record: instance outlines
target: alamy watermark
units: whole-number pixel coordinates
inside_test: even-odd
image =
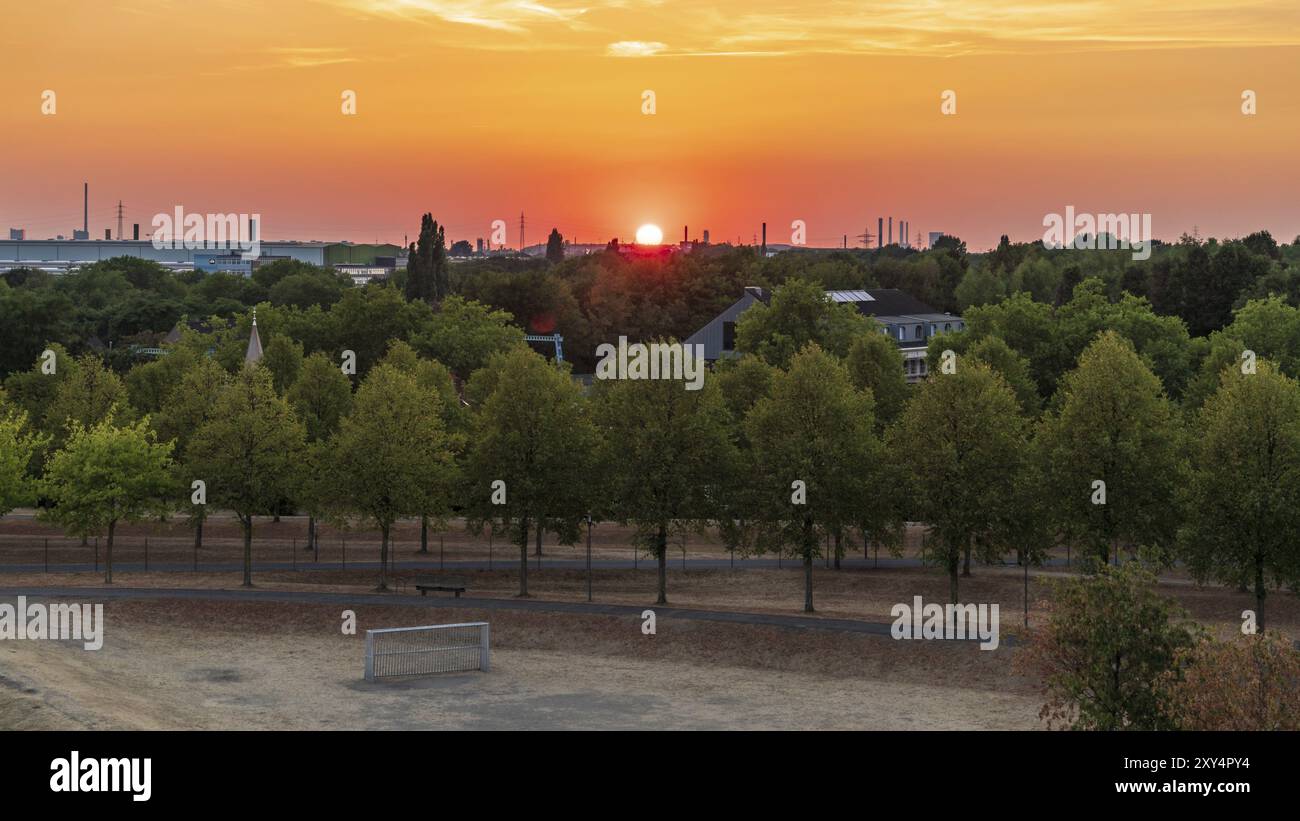
[[[1150,213],[1115,214],[1101,213],[1095,215],[1086,213],[1076,214],[1074,206],[1067,205],[1064,214],[1050,213],[1045,215],[1042,224],[1047,229],[1042,237],[1045,247],[1058,249],[1068,247],[1083,250],[1095,250],[1102,247],[1110,249],[1133,249],[1133,260],[1145,260],[1150,258],[1152,247],[1152,217]]]
[[[921,596],[915,596],[912,604],[900,603],[893,606],[890,613],[895,619],[890,633],[896,640],[933,640],[937,639],[956,640],[980,639],[980,650],[995,650],[999,645],[1000,627],[999,604],[924,604]]]
[[[684,381],[686,390],[698,390],[702,387],[705,370],[704,348],[702,344],[688,345],[681,343],[628,343],[626,336],[620,336],[617,347],[610,343],[603,343],[597,347],[596,353],[599,358],[595,373],[596,379],[670,379]]]
[[[244,261],[256,259],[260,256],[260,214],[210,214],[187,213],[178,204],[172,214],[160,213],[154,216],[152,222],[153,229],[152,246],[159,250],[239,250]]]
[[[0,640],[75,640],[83,642],[83,648],[87,650],[99,650],[103,644],[103,604],[80,604],[28,602],[25,596],[18,596],[16,604],[5,602],[0,603]]]

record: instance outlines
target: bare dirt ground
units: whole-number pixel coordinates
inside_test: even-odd
[[[63,642],[0,641],[0,728],[112,727],[211,728],[639,728],[1021,728],[1038,726],[1036,684],[1017,673],[1013,644],[986,653],[969,644],[895,641],[879,636],[663,618],[656,637],[642,636],[638,621],[624,617],[512,611],[475,612],[468,602],[455,610],[373,606],[357,607],[359,636],[341,636],[338,606],[232,601],[109,601],[106,646],[96,653]],[[362,680],[362,638],[365,628],[451,621],[485,619],[493,624],[493,671],[370,686]],[[800,568],[764,569],[738,559],[736,566],[682,569],[678,552],[667,571],[671,607],[797,615],[804,600]],[[935,568],[890,566],[827,569],[820,561],[814,570],[815,617],[889,622],[898,602],[947,600],[948,579]],[[461,580],[473,598],[511,598],[518,590],[518,549],[496,545],[493,569],[437,569],[438,533],[433,534],[428,567],[392,574],[390,595],[411,602],[414,578],[443,575]],[[1196,619],[1222,638],[1238,630],[1241,611],[1254,608],[1253,597],[1229,588],[1196,585],[1180,570],[1163,574],[1159,591],[1178,600]],[[377,568],[314,569],[304,560],[297,569],[255,571],[258,588],[369,595],[379,579]],[[1023,573],[1016,566],[978,567],[960,583],[962,601],[1000,604],[1003,636],[1019,633],[1024,605]],[[47,537],[76,561],[86,561],[88,549],[29,518],[0,519],[0,564],[39,563]],[[585,549],[547,544],[540,572],[530,549],[529,589],[536,599],[571,602],[586,600],[586,572],[546,565],[548,561],[585,558]],[[643,559],[639,569],[600,568],[593,576],[595,602],[654,606],[654,564]],[[188,560],[192,538],[183,523],[124,528],[118,562],[141,560],[131,553],[148,537],[153,561]],[[227,589],[239,586],[241,572],[117,571],[114,587]],[[288,560],[305,543],[306,521],[258,522],[258,560]],[[103,583],[102,572],[0,572],[0,586],[32,590],[55,586],[86,587],[88,601]],[[201,561],[240,561],[241,547],[233,519],[211,520]],[[1268,599],[1268,625],[1300,639],[1300,599],[1280,591]],[[1057,567],[1030,572],[1030,624],[1047,615],[1051,584],[1070,571]],[[629,560],[630,531],[605,524],[596,529],[595,558]],[[443,537],[446,560],[485,560],[488,544],[452,528]],[[398,533],[398,559],[414,558],[419,523],[407,522]],[[690,558],[730,559],[717,543],[696,536],[689,546]],[[349,534],[348,561],[377,559],[377,546]],[[913,529],[904,555],[916,557],[921,533]],[[322,561],[340,559],[325,549]]]
[[[213,602],[109,602],[104,648],[91,653],[70,642],[5,641],[0,647],[0,728],[458,729],[942,729],[1035,728],[1038,703],[1031,683],[1013,674],[1005,651],[983,652],[970,643],[898,643],[884,637],[660,619],[656,636],[642,636],[636,619],[603,616],[457,611],[456,619],[491,618],[493,639],[492,670],[371,685],[362,679],[363,638],[341,634],[339,609],[314,605]],[[371,607],[356,610],[360,629],[428,621],[418,609]]]

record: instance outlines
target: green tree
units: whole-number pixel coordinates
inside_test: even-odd
[[[53,444],[58,447],[64,442],[71,423],[75,422],[84,427],[90,427],[102,420],[116,407],[122,417],[128,416],[126,388],[121,378],[105,367],[98,357],[91,353],[77,358],[74,366],[56,384],[52,398],[46,410],[45,431],[51,436]]]
[[[277,392],[283,395],[297,380],[303,366],[303,345],[284,334],[275,334],[266,345],[263,357],[260,364],[271,372],[274,386]]]
[[[17,507],[34,502],[35,486],[28,475],[28,468],[35,454],[44,444],[40,436],[29,430],[25,413],[8,405],[0,391],[0,516],[4,516]]]
[[[372,522],[381,532],[381,562],[379,590],[387,590],[387,570],[391,528],[400,517],[449,507],[454,468],[436,396],[420,388],[413,377],[390,365],[381,365],[372,370],[359,387],[351,415],[342,420],[339,430],[329,439],[324,451],[324,495],[330,508],[344,516],[358,513],[362,520]]]
[[[820,553],[821,533],[838,532],[864,519],[864,508],[872,503],[870,489],[881,468],[881,452],[873,428],[873,401],[869,392],[854,390],[843,364],[813,343],[792,357],[788,370],[775,375],[769,396],[757,400],[745,420],[745,433],[753,447],[754,482],[762,487],[761,503],[768,513],[760,524],[759,549],[785,551],[803,560],[805,581],[804,612],[813,612],[812,562]]]
[[[513,318],[505,311],[494,310],[483,304],[453,294],[443,301],[426,328],[412,338],[411,343],[416,350],[445,364],[455,373],[465,378],[485,365],[492,355],[522,344],[523,331],[512,324]]]
[[[1191,481],[1186,487],[1186,525],[1182,533],[1182,554],[1197,580],[1214,579],[1228,584],[1253,586],[1258,627],[1264,629],[1267,586],[1270,581],[1295,588],[1300,580],[1300,385],[1282,374],[1268,361],[1259,361],[1255,373],[1242,374],[1239,366],[1223,370],[1221,387],[1206,403],[1195,420]]]
[[[961,359],[953,374],[932,373],[910,400],[897,426],[891,431],[889,452],[899,454],[911,498],[912,519],[928,522],[930,529],[925,545],[925,557],[949,572],[951,602],[958,603],[958,573],[964,557],[968,571],[972,549],[979,548],[985,561],[995,560],[1008,541],[1003,535],[1016,529],[1018,493],[1012,492],[1023,469],[1024,426],[1015,397],[1003,379],[982,362]]]
[[[974,266],[967,271],[953,293],[959,309],[964,310],[973,306],[995,304],[1006,297],[1007,285],[1003,272],[990,266]]]
[[[305,431],[286,400],[276,394],[268,371],[262,368],[245,368],[218,394],[210,417],[194,435],[187,450],[189,466],[195,477],[206,482],[208,502],[233,511],[240,521],[244,540],[243,585],[251,587],[253,517],[273,513],[281,500],[291,496],[298,484],[305,448]]]
[[[323,353],[317,352],[306,358],[296,380],[289,389],[287,397],[297,416],[304,424],[308,441],[315,442],[325,440],[336,431],[341,420],[350,413],[353,399],[350,381],[338,365],[330,361]]]
[[[769,305],[758,301],[743,312],[736,324],[736,351],[752,353],[779,367],[785,367],[793,356],[809,343],[816,343],[824,350],[841,357],[846,355],[855,337],[878,331],[872,322],[861,315],[851,304],[833,302],[817,284],[803,280],[791,280],[773,291]]]
[[[421,390],[430,393],[437,406],[444,425],[447,447],[457,461],[461,458],[470,429],[471,418],[456,388],[452,373],[440,362],[422,357],[408,344],[400,340],[394,342],[382,361],[411,376]],[[446,506],[437,497],[430,497],[431,506],[427,509],[419,511],[421,523],[419,553],[428,554],[430,517],[437,517],[440,528],[445,526]]]
[[[603,445],[600,460],[604,466],[601,475],[612,513],[622,524],[633,523],[635,542],[651,549],[658,563],[658,604],[666,604],[666,560],[669,537],[683,537],[692,529],[699,530],[707,520],[716,519],[721,495],[736,459],[729,433],[730,419],[716,381],[706,378],[699,390],[687,390],[683,382],[672,380],[621,380],[601,384],[595,414]]]
[[[1098,575],[1071,578],[1057,583],[1047,624],[1032,633],[1027,664],[1042,676],[1049,700],[1039,715],[1052,725],[1101,730],[1165,730],[1177,728],[1164,694],[1172,682],[1183,678],[1179,660],[1199,639],[1199,632],[1179,606],[1154,592],[1154,575],[1134,561],[1122,568],[1101,567]]]
[[[1179,452],[1179,423],[1157,377],[1146,366],[1126,339],[1110,331],[1101,334],[1081,355],[1078,367],[1064,378],[1055,403],[1056,411],[1044,417],[1035,443],[1051,507],[1050,517],[1063,537],[1079,545],[1105,564],[1121,545],[1171,547],[1177,520],[1175,493],[1184,471]]]
[[[888,335],[879,333],[868,333],[854,338],[845,361],[851,381],[857,390],[870,389],[875,400],[875,419],[878,432],[894,422],[901,413],[909,395],[909,389],[904,370],[904,361],[897,344]]]
[[[427,212],[422,217],[418,241],[412,245],[409,252],[405,287],[406,299],[430,302],[441,300],[448,294],[448,265],[445,240],[445,228],[437,223]]]
[[[120,427],[116,425],[111,411],[91,427],[85,427],[75,419],[71,422],[65,446],[52,455],[41,483],[42,494],[52,502],[52,507],[42,510],[40,517],[64,526],[69,532],[82,536],[102,532],[107,534],[106,572],[105,583],[112,583],[112,561],[115,529],[118,522],[136,522],[166,512],[168,496],[173,493],[171,443],[158,443],[146,419]]]
[[[486,397],[476,413],[467,464],[466,505],[468,525],[472,528],[488,524],[498,531],[507,533],[520,547],[520,597],[527,597],[527,551],[530,529],[547,521],[572,523],[576,537],[576,523],[588,512],[594,431],[580,387],[563,368],[557,367],[524,347],[494,356],[487,367],[475,375],[470,387],[470,395]]]
[[[308,447],[306,454],[307,480],[303,486],[302,500],[308,512],[308,537],[305,549],[314,550],[317,542],[317,515],[324,503],[321,492],[326,489],[310,478],[322,475],[321,459],[324,455],[319,445],[335,433],[342,419],[350,413],[353,401],[351,382],[338,366],[331,362],[323,353],[317,352],[305,359],[297,380],[290,389],[286,397],[298,418],[304,425]]]
[[[1013,350],[999,337],[989,335],[967,346],[964,356],[987,365],[1002,377],[1013,390],[1025,416],[1031,418],[1038,414],[1041,404],[1036,385],[1031,375],[1028,360]]]
[[[546,251],[546,259],[553,264],[557,264],[564,261],[565,254],[564,249],[565,244],[563,237],[556,228],[553,228],[548,237]]]
[[[196,356],[189,360],[189,365],[180,375],[177,382],[164,397],[161,408],[150,420],[161,441],[172,441],[177,459],[176,468],[177,483],[180,487],[192,489],[192,483],[196,477],[191,476],[189,446],[194,434],[211,418],[219,395],[231,380],[231,375],[212,359],[205,356]],[[186,493],[180,509],[187,514],[188,522],[194,530],[194,547],[196,551],[202,547],[203,530],[207,515],[207,505],[191,503],[192,494]],[[183,355],[177,357],[180,362],[186,361]],[[174,353],[168,355],[167,360],[178,355]]]
[[[1112,302],[1102,281],[1094,277],[1086,279],[1075,291],[1073,298],[1058,310],[1054,356],[1051,363],[1055,381],[1073,366],[1083,350],[1093,342],[1100,331],[1112,330],[1125,337],[1158,377],[1171,397],[1180,398],[1192,374],[1188,329],[1177,317],[1157,315],[1147,300],[1127,294]]]

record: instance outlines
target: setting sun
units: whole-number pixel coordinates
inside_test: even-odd
[[[640,245],[657,245],[662,244],[663,238],[663,232],[658,226],[651,224],[645,224],[638,228],[635,235],[636,243]]]

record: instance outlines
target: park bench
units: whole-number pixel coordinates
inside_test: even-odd
[[[419,590],[422,596],[426,595],[428,591],[443,592],[452,592],[457,599],[466,589],[462,581],[454,579],[427,579],[417,579],[414,583],[415,589]]]

